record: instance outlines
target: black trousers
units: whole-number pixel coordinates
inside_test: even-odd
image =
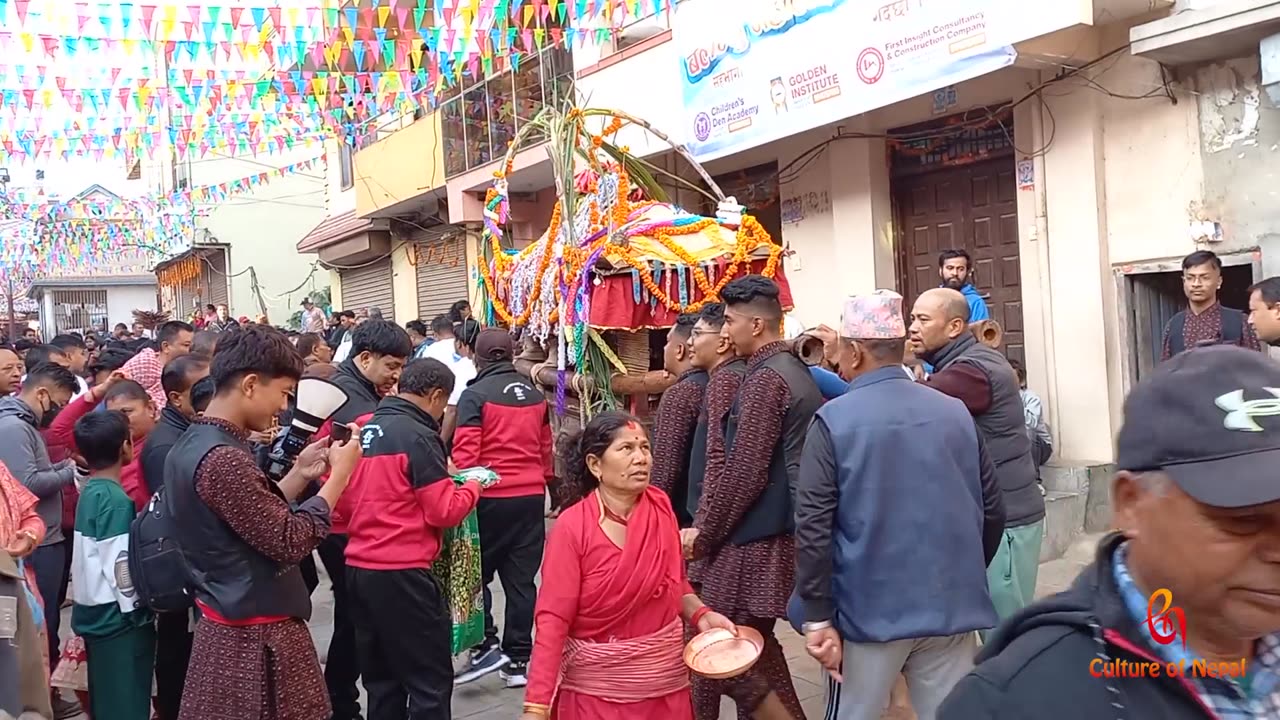
[[[67,559],[70,555],[71,541],[63,540],[58,542],[38,547],[30,557],[29,561],[32,565],[36,578],[37,588],[45,606],[45,618],[51,671],[56,666],[60,657],[59,635],[61,616],[61,603],[65,600],[68,587],[69,574],[67,570]]]
[[[347,536],[330,534],[319,546],[318,553],[332,584],[334,595],[334,613],[333,632],[324,669],[325,682],[332,704],[334,720],[354,720],[360,718],[359,691],[357,683],[361,675],[356,649],[355,632],[352,622],[347,585],[347,570],[345,560],[345,550],[348,540]]]
[[[158,720],[177,720],[179,714],[193,642],[193,634],[190,629],[190,613],[186,612],[156,613],[156,644],[155,667],[156,692],[155,707]]]
[[[496,574],[501,581],[506,599],[502,649],[512,662],[528,663],[532,650],[532,634],[536,593],[535,578],[541,564],[545,537],[544,496],[539,495],[513,498],[480,498],[477,511],[482,557],[482,580],[484,587],[485,617],[485,646],[498,646],[498,630],[492,615],[492,597],[489,587]]]
[[[368,720],[450,720],[453,682],[450,611],[440,584],[427,569],[371,570],[351,567],[347,571],[349,598],[355,624],[357,645],[369,707]]]

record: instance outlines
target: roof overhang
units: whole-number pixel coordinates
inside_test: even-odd
[[[26,296],[35,300],[45,290],[72,289],[82,289],[135,286],[155,287],[157,283],[155,276],[148,274],[138,275],[60,277],[49,277],[37,279],[32,282]]]
[[[1280,31],[1280,0],[1223,0],[1203,8],[1183,11],[1165,18],[1133,27],[1130,31],[1131,51],[1134,55],[1172,66],[1202,63],[1234,58],[1257,53],[1260,41]]]
[[[389,221],[384,218],[364,218],[357,216],[355,210],[347,212],[325,218],[297,243],[297,250],[301,253],[315,253],[359,235],[377,231],[389,232]]]

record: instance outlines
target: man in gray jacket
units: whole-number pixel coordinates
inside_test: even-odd
[[[975,420],[992,461],[1002,493],[1006,517],[1003,541],[987,572],[992,602],[1002,620],[1034,600],[1046,504],[1037,484],[1037,468],[1032,453],[1032,440],[1026,429],[1019,385],[1011,365],[999,351],[979,343],[969,329],[969,306],[963,295],[954,290],[944,288],[927,290],[915,301],[909,335],[921,358],[935,367],[926,384],[963,402]]]
[[[61,529],[63,488],[74,483],[76,468],[71,459],[55,464],[51,463],[46,445],[40,430],[51,423],[56,413],[79,390],[75,376],[65,368],[51,363],[34,368],[29,372],[18,395],[0,399],[0,460],[18,480],[39,498],[37,509],[47,528],[44,540],[30,558],[37,577],[37,584],[47,610],[45,614],[51,663],[56,664],[59,654],[58,630],[60,614],[57,603],[59,587],[65,582],[66,560],[71,538],[65,537]]]

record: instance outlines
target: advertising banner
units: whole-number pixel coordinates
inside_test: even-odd
[[[711,160],[967,80],[1013,64],[1016,56],[1011,44],[1078,23],[1079,3],[1063,0],[1052,3],[1029,3],[1016,0],[705,0],[687,0],[678,5],[673,32],[680,58],[684,113],[681,137],[699,160]]]

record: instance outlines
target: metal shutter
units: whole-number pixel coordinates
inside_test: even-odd
[[[392,263],[391,258],[387,258],[356,268],[339,270],[341,289],[342,309],[356,311],[363,309],[380,308],[385,319],[395,322]]]
[[[205,299],[204,304],[230,304],[228,294],[228,276],[226,258],[226,249],[219,248],[206,255],[206,261],[202,261],[205,276],[204,287]]]
[[[429,324],[436,316],[447,313],[451,305],[459,300],[469,300],[465,233],[459,233],[450,237],[428,241],[418,241],[415,246],[418,306],[419,319]]]

